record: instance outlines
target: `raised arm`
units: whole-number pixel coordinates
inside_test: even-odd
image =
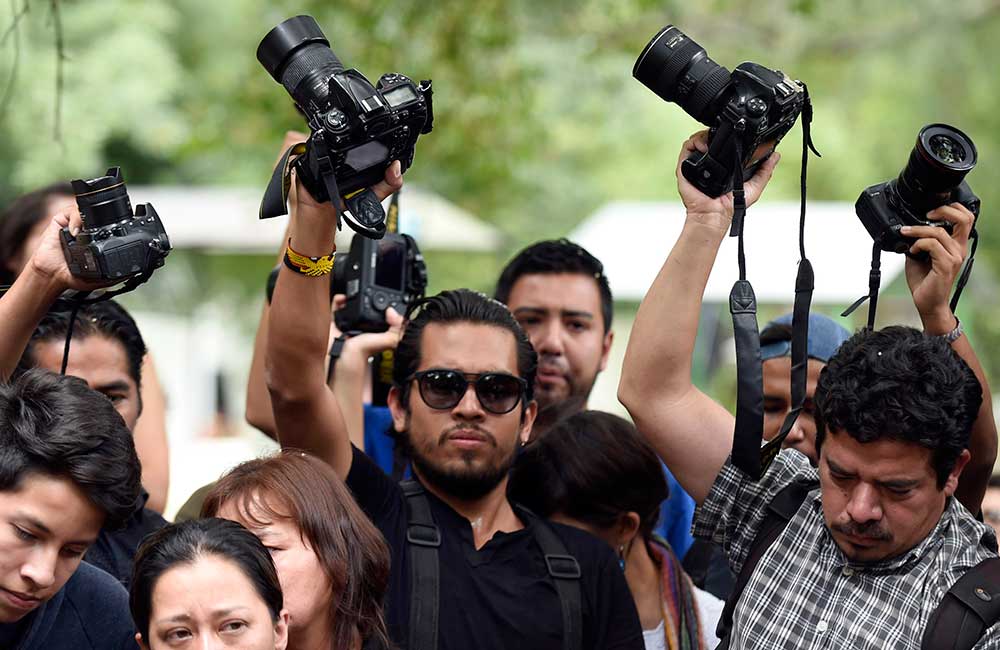
[[[618,396],[631,415],[637,427],[648,439],[685,490],[699,503],[703,501],[731,450],[735,420],[728,411],[693,385],[691,378],[692,359],[703,294],[720,246],[728,232],[733,212],[732,193],[713,199],[707,197],[685,179],[680,171],[680,162],[696,151],[707,151],[707,132],[699,132],[683,144],[676,172],[679,193],[688,213],[680,236],[642,302],[632,329],[625,356]],[[770,178],[779,156],[774,153],[745,185],[746,204],[755,202]]]
[[[166,506],[169,489],[169,450],[166,426],[166,398],[151,353],[147,353],[143,360],[141,392],[142,411],[136,423],[133,434],[137,453],[142,465],[142,486],[150,493],[146,507],[162,514]]]
[[[352,458],[351,443],[341,410],[334,395],[327,387],[325,367],[330,317],[329,277],[310,277],[281,266],[270,309],[267,342],[266,376],[279,441],[283,446],[304,449],[327,461],[343,479],[349,474]],[[296,252],[309,257],[327,256],[333,250],[336,215],[332,204],[318,204],[296,180],[292,200],[289,230],[291,246]],[[386,180],[373,188],[381,199],[402,186],[402,180],[397,162],[386,170]]]
[[[926,333],[933,335],[946,335],[954,329],[959,322],[949,307],[949,297],[966,255],[969,236],[974,222],[973,214],[958,202],[932,211],[927,216],[930,220],[951,222],[953,226],[951,235],[943,228],[928,226],[904,228],[903,234],[918,239],[910,251],[927,253],[927,258],[920,259],[908,257],[906,261],[906,278]],[[993,415],[991,393],[984,371],[966,335],[961,335],[952,342],[953,349],[974,371],[982,388],[983,400],[973,426],[968,448],[971,457],[961,474],[955,496],[972,514],[977,514],[980,510],[997,455],[997,431]]]

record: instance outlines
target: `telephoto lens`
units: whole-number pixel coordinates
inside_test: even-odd
[[[85,230],[91,230],[103,228],[119,222],[133,218],[132,208],[126,186],[119,167],[108,168],[105,176],[87,180],[72,180],[72,186]]]
[[[953,191],[976,165],[978,156],[976,148],[972,141],[965,133],[949,125],[937,123],[926,126],[920,130],[907,164],[898,177],[895,190],[899,200],[912,212],[921,215],[941,205],[950,199]]]
[[[709,58],[704,48],[673,25],[668,25],[652,38],[638,58],[633,69],[633,76],[664,100],[676,103],[692,117],[707,126],[713,126],[719,110],[715,107],[729,86],[731,78],[730,71]]]
[[[318,108],[324,106],[329,92],[329,79],[335,74],[344,70],[343,65],[331,49],[329,42],[312,16],[300,15],[288,19],[273,28],[261,41],[257,50],[257,59],[274,79],[282,84],[299,106],[306,110],[310,102],[316,103]]]

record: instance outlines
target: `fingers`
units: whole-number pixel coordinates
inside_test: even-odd
[[[397,160],[392,162],[386,170],[384,180],[371,188],[381,202],[386,198],[400,189],[403,185],[401,167],[401,163]]]
[[[680,164],[692,154],[696,152],[704,153],[708,151],[708,130],[703,130],[695,133],[683,143],[681,151],[679,155],[677,166],[677,173],[680,174]]]
[[[944,221],[953,224],[951,237],[964,249],[975,222],[975,216],[962,204],[956,202],[948,205],[941,206],[927,213],[927,219],[931,221]]]
[[[757,200],[772,177],[775,169],[781,157],[779,152],[775,151],[767,158],[763,161],[750,179],[745,184],[745,191],[747,195],[748,204]]]
[[[404,321],[403,316],[393,308],[389,307],[385,312],[386,320],[389,325],[391,330],[401,331]]]
[[[332,304],[333,306],[333,312],[344,308],[345,304],[346,306],[347,299],[346,295],[342,294],[336,294],[333,298]]]
[[[277,166],[280,162],[285,152],[292,146],[299,143],[306,142],[308,139],[308,135],[297,131],[287,131],[285,135],[280,149],[274,164],[272,168]]]
[[[912,254],[925,253],[930,256],[932,269],[937,271],[951,280],[958,274],[964,259],[964,249],[958,247],[954,241],[943,228],[930,226],[923,227],[903,228],[905,235],[918,238],[909,251]]]

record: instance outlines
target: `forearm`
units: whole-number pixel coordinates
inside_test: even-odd
[[[267,352],[269,325],[270,306],[266,301],[263,306],[254,342],[253,351],[247,384],[245,414],[247,422],[270,438],[276,439],[274,418],[270,395],[267,385],[265,368]]]
[[[654,396],[658,399],[677,399],[691,387],[691,366],[704,290],[726,231],[720,224],[702,221],[695,217],[687,220],[678,240],[642,302],[633,325],[624,359],[619,397],[629,409],[641,410],[645,401]]]
[[[340,410],[325,381],[326,346],[329,332],[330,301],[328,276],[308,277],[281,266],[270,310],[266,363],[267,386],[270,394],[278,438],[282,446],[305,449],[326,460],[343,476],[350,468],[350,443]],[[328,212],[313,208],[298,210],[291,219],[290,228],[291,243],[296,251],[309,257],[327,255],[334,248],[334,220]]]
[[[332,378],[332,389],[342,413],[352,444],[360,449],[364,449],[364,383],[367,377],[366,369],[367,365],[367,359],[360,359],[364,364],[356,363],[354,359],[348,359],[343,356],[336,363]]]
[[[973,370],[982,388],[983,398],[972,429],[968,446],[970,453],[970,459],[960,476],[955,496],[973,515],[979,512],[997,456],[997,431],[993,414],[991,393],[984,370],[967,336],[963,334],[952,343],[952,348]],[[947,315],[936,319],[924,318],[924,331],[932,335],[943,335],[950,331],[957,322],[949,310]]]
[[[52,304],[65,289],[55,278],[36,272],[29,263],[10,289],[0,300],[0,382],[9,380],[26,348],[35,329]]]
[[[641,305],[632,330],[623,368],[619,397],[632,416],[637,427],[656,449],[682,486],[699,503],[706,497],[732,446],[733,418],[727,411],[694,386],[691,379],[692,358],[704,290],[721,243],[726,235],[725,224],[690,216],[676,244]]]

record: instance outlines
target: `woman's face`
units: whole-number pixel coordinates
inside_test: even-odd
[[[291,519],[276,519],[259,510],[251,512],[249,518],[233,502],[226,502],[215,516],[238,522],[255,534],[270,551],[276,567],[284,596],[284,605],[289,614],[289,624],[294,634],[298,634],[307,630],[313,635],[324,636],[328,634],[332,625],[330,614],[332,606],[332,586],[316,554],[302,535],[297,525]],[[260,521],[269,522],[262,526]]]
[[[266,604],[243,571],[231,560],[215,555],[202,555],[194,563],[177,565],[163,573],[154,583],[148,639],[136,638],[145,650],[285,650],[287,643],[287,614],[282,611],[277,622],[273,620]]]

